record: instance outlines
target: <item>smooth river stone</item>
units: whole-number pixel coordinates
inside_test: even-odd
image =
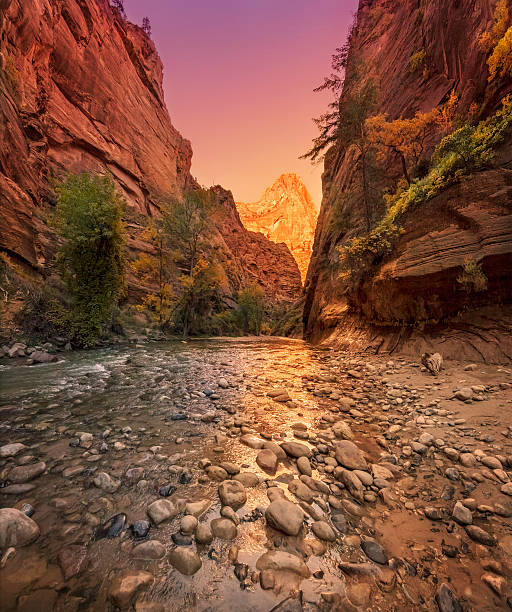
[[[247,502],[247,495],[244,487],[242,483],[234,480],[226,480],[219,485],[218,492],[222,505],[229,506],[236,510],[242,507]]]
[[[344,440],[336,443],[335,453],[335,457],[339,464],[348,469],[353,470],[357,470],[368,471],[368,465],[361,450],[352,442],[348,440]]]
[[[270,504],[266,509],[265,516],[268,524],[272,527],[288,535],[294,536],[298,535],[303,523],[304,517],[303,511],[295,504],[285,499],[278,499]]]
[[[188,576],[196,573],[201,568],[202,564],[201,558],[192,550],[190,548],[182,547],[178,547],[169,553],[169,560],[172,566],[181,573]]]
[[[11,547],[21,547],[32,543],[39,537],[40,531],[38,526],[32,519],[28,517],[21,511],[14,508],[4,508],[0,510],[0,549],[4,551]]]

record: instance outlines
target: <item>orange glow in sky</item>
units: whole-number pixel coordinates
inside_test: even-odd
[[[166,101],[173,124],[192,144],[194,153],[192,173],[202,185],[220,184],[233,191],[236,201],[256,202],[264,190],[283,172],[295,172],[302,176],[317,206],[321,203],[321,167],[297,158],[308,149],[317,129],[311,120],[326,110],[331,96],[312,92],[329,72],[331,54],[344,42],[357,2],[353,0],[190,0],[125,0],[125,9],[130,20],[141,25],[143,16],[149,16],[152,26],[152,36],[164,64],[164,85]]]

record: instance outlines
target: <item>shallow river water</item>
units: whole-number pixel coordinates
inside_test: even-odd
[[[438,579],[405,561],[397,561],[398,579],[386,563],[374,566],[360,548],[361,537],[376,535],[375,526],[381,515],[377,493],[389,483],[379,484],[377,477],[356,493],[333,478],[334,460],[332,426],[344,411],[355,429],[357,442],[373,462],[383,461],[381,472],[394,478],[393,458],[378,445],[381,430],[372,421],[389,426],[389,413],[401,418],[434,388],[431,380],[417,390],[393,384],[382,377],[405,365],[344,358],[335,352],[316,349],[300,341],[271,338],[158,343],[67,354],[57,363],[32,366],[0,364],[0,446],[20,442],[28,447],[13,457],[0,460],[0,507],[20,507],[27,502],[35,509],[32,518],[42,531],[35,542],[4,555],[0,572],[0,610],[114,610],[122,599],[112,587],[124,572],[132,571],[141,587],[128,592],[123,608],[142,611],[177,610],[258,612],[308,610],[433,610]],[[219,484],[223,477],[204,469],[211,464],[225,468],[229,478],[248,472],[256,482],[246,487],[247,501],[238,511],[236,537],[199,545],[179,532],[185,503],[206,500],[207,511],[198,517],[205,525],[220,516]],[[282,458],[275,473],[264,472],[255,461],[259,450],[246,445],[240,437],[250,434],[260,442],[293,440],[314,450],[310,461],[319,487],[292,494],[287,485],[301,475],[293,457]],[[140,543],[127,528],[113,539],[100,537],[98,530],[111,516],[126,513],[126,528],[138,520],[148,520],[148,506],[159,499],[171,500],[178,515],[157,524],[153,521],[147,539],[162,543],[166,554],[155,560],[138,559],[132,550]],[[270,486],[277,486],[306,512],[303,528],[296,538],[269,527],[264,516]],[[301,568],[280,566],[261,586],[258,560],[269,551],[285,551],[307,564],[309,576],[300,576]],[[199,554],[202,566],[192,577],[178,572],[168,556],[178,541]],[[16,485],[9,476],[14,466],[45,462],[43,474]],[[311,523],[323,519],[331,525],[337,538],[333,543],[313,537]],[[416,473],[420,458],[407,468],[419,484],[425,478],[426,501],[432,487],[431,475]],[[97,486],[95,480],[102,471],[110,476],[113,488]],[[168,499],[161,496],[161,486],[174,486]],[[397,515],[387,536],[396,541]],[[452,573],[462,586],[469,574]],[[408,574],[417,584],[400,588]],[[344,562],[360,564],[357,568],[339,567]],[[394,556],[409,550],[404,542]],[[277,391],[290,397],[274,401]],[[414,528],[402,536],[414,539]]]
[[[130,537],[91,541],[95,525],[122,511],[128,515],[128,525],[138,519],[147,519],[146,507],[159,497],[158,488],[172,482],[178,488],[171,498],[212,499],[212,508],[201,521],[220,516],[216,481],[198,484],[199,460],[206,457],[216,462],[231,461],[258,473],[262,480],[269,477],[254,464],[255,451],[230,438],[221,441],[222,454],[214,437],[219,431],[217,423],[225,409],[256,419],[257,431],[279,438],[287,433],[292,419],[310,424],[319,417],[317,400],[306,389],[300,376],[321,369],[318,353],[299,341],[229,341],[161,342],[138,348],[109,349],[68,354],[61,362],[33,367],[5,366],[0,373],[2,384],[0,445],[18,441],[29,446],[27,453],[46,463],[48,471],[32,483],[36,488],[20,496],[0,496],[2,507],[18,501],[30,501],[36,510],[34,517],[41,529],[41,538],[28,549],[20,549],[3,571],[2,605],[10,609],[20,594],[38,590],[35,606],[62,604],[62,609],[105,609],[109,584],[114,573],[125,568],[147,568],[156,578],[147,598],[165,603],[167,609],[228,610],[234,605],[244,610],[268,610],[276,604],[275,596],[255,587],[241,590],[239,581],[226,566],[227,551],[233,543],[218,540],[201,549],[203,568],[191,578],[174,571],[167,561],[143,561],[130,559]],[[251,566],[265,549],[266,535],[261,522],[242,523],[235,543],[242,549],[238,560]],[[88,568],[63,586],[56,558],[61,548],[82,543],[88,547]],[[123,483],[113,495],[91,486],[95,471],[104,471]],[[150,536],[172,548],[171,534],[178,530],[179,518],[152,528]],[[268,398],[265,392],[284,385],[299,403],[291,409]],[[145,486],[136,486],[122,480],[127,469],[143,466]],[[91,432],[95,440],[90,450],[68,446],[78,432]],[[249,508],[268,503],[263,489],[249,489]],[[193,471],[192,483],[180,485],[176,465]],[[107,453],[97,453],[103,438],[109,447]],[[229,389],[218,389],[220,377],[228,380]],[[77,466],[77,472],[63,478],[63,470]],[[187,420],[170,420],[176,414],[187,416]],[[215,400],[205,396],[213,390]]]

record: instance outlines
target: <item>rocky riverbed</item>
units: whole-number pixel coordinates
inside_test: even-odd
[[[317,349],[299,341],[266,340],[177,341],[64,355],[58,362],[28,367],[4,361],[0,366],[0,609],[5,610],[56,610],[221,611],[434,610],[502,610],[511,607],[512,535],[512,368],[449,362],[436,378],[417,362]]]

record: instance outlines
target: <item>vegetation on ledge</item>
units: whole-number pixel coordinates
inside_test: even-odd
[[[374,263],[375,259],[389,253],[403,230],[400,221],[408,210],[430,200],[440,192],[458,181],[462,177],[491,164],[496,150],[512,126],[512,96],[503,100],[502,108],[494,115],[476,125],[466,124],[444,137],[436,148],[432,157],[430,170],[425,177],[414,180],[408,185],[402,183],[394,194],[385,196],[387,210],[384,216],[368,234],[353,238],[339,248],[343,278],[349,278],[356,273],[360,274]]]

